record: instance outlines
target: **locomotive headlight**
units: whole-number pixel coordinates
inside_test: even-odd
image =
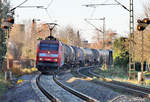
[[[40,61],[44,60],[42,59],[44,58],[39,58]]]
[[[52,59],[56,62],[59,60],[57,59]]]

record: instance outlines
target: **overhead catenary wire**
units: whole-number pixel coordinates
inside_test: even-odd
[[[47,14],[48,18],[53,21],[52,17],[51,16],[48,11],[48,9],[51,5],[53,2],[53,0],[52,0],[48,3],[47,7],[41,8],[44,9],[46,14]]]
[[[84,19],[87,23],[93,26],[94,28],[102,33],[104,32],[100,29],[96,27],[96,26],[86,19]]]
[[[53,20],[49,13],[47,8],[44,8],[45,12],[47,15],[49,19]]]
[[[110,0],[106,0],[102,3],[105,3],[109,1]]]
[[[50,2],[49,3],[45,9],[46,12],[48,16],[51,20],[53,20],[48,11],[48,8],[52,5],[53,1],[54,0],[50,0]]]
[[[113,1],[117,2],[118,5],[120,5],[125,9],[130,12],[130,10],[122,4],[116,0]]]
[[[45,9],[46,12],[49,18],[53,21],[52,17],[51,16],[48,11],[48,9]]]
[[[106,4],[106,2],[107,1],[109,0],[106,0],[105,2],[101,3],[91,4],[93,3],[84,5],[81,6],[96,8],[98,6],[110,6],[117,5],[115,6],[119,5],[125,9],[129,12],[131,11],[124,5],[117,0],[113,0],[117,3],[114,3]],[[135,17],[139,17],[135,14],[134,15]]]
[[[28,1],[29,0],[26,0],[17,6],[11,9],[10,11],[14,11],[14,10],[22,5]]]
[[[96,7],[93,7],[92,14],[91,12],[90,18],[92,18],[96,10]]]
[[[53,0],[51,0],[47,6],[46,8],[48,9],[51,5],[53,2]]]

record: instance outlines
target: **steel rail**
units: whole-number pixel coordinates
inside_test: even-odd
[[[120,96],[119,96],[115,98],[108,102],[115,102],[119,99],[121,99],[126,96],[122,95]]]
[[[117,80],[112,80],[111,83],[116,84],[130,88],[135,89],[140,91],[144,91],[145,93],[149,93],[150,95],[150,88],[143,87],[131,84],[123,82],[115,81]],[[90,70],[89,69],[89,73],[94,75],[99,78],[100,78],[100,76],[94,73]],[[105,78],[104,77],[104,79],[105,79]]]
[[[53,102],[60,102],[57,98],[51,95],[41,86],[39,80],[40,82],[41,73],[36,79],[36,83],[38,87],[41,91],[47,98]]]
[[[92,98],[77,91],[69,87],[64,85],[64,84],[57,80],[56,75],[53,75],[53,80],[61,87],[74,95],[82,99],[87,102],[98,102],[98,101]]]
[[[150,98],[150,89],[148,88],[146,88],[130,84],[117,81],[112,80],[110,81],[106,81],[108,80],[104,78],[103,77],[104,81],[98,81],[98,83],[104,86],[111,87],[109,88],[115,89],[119,89],[125,92],[127,92],[135,96],[145,97]],[[88,76],[86,73],[86,75],[81,73],[81,71],[82,69],[81,69],[76,72],[80,75],[83,75],[85,77],[89,77],[89,74],[91,74],[88,69]],[[100,78],[100,77],[101,76],[97,77]]]

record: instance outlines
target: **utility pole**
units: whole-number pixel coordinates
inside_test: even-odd
[[[86,22],[91,25],[97,30],[101,33],[103,34],[103,39],[102,37],[103,41],[102,48],[104,51],[105,47],[105,37],[106,39],[105,30],[105,17],[98,19],[85,19]],[[103,20],[103,30],[102,30],[98,28],[87,20]],[[106,56],[104,56],[103,61],[103,67],[102,65],[103,69],[107,69],[106,58]]]
[[[104,41],[106,36],[105,33],[105,16],[103,19],[103,47],[102,47],[104,50],[105,46],[105,41]]]
[[[33,42],[32,41],[33,50],[33,54],[34,64],[33,62],[34,69],[36,66],[36,45],[37,41],[36,37],[37,31],[37,21],[40,21],[40,19],[33,19],[32,22],[32,32],[31,30],[32,35],[31,38]]]
[[[143,45],[144,41],[143,31],[141,32],[142,34],[142,46],[141,44],[142,48],[142,52],[141,57],[142,57],[141,64],[141,80],[140,80],[143,85],[144,80],[144,76],[143,72],[144,68],[144,43]]]
[[[3,59],[2,57],[3,53],[2,54],[0,57],[0,73],[2,71]],[[3,47],[3,41],[2,43],[3,39],[3,35],[1,30],[0,33],[1,33],[0,38],[1,42],[0,47]],[[1,17],[0,15],[0,21],[2,20],[2,9],[0,9],[0,13]],[[2,1],[0,1],[0,8],[2,8]],[[0,26],[1,26],[1,22],[0,22]]]
[[[81,45],[81,41],[79,29],[77,32],[77,47],[80,47]]]
[[[104,43],[105,37],[105,17],[101,18],[95,19],[85,19],[86,22],[91,25],[97,30],[101,33],[103,34],[103,38],[101,39],[103,39],[103,43],[102,48],[103,50],[105,46],[105,41]],[[89,20],[102,20],[103,22],[103,30],[102,30],[99,28],[95,26],[95,25],[88,21]]]
[[[5,73],[5,79],[6,81],[8,76],[6,75],[9,75],[10,80],[12,80],[12,72],[9,66],[10,65],[9,60],[9,55],[8,57],[9,51],[7,47],[6,57],[7,65],[6,69],[7,67],[6,71],[7,70]],[[6,45],[8,48],[9,40],[9,33],[10,33],[9,29],[7,30],[6,31],[6,39],[7,37],[6,41]],[[10,74],[8,74],[8,73],[9,73]]]
[[[35,38],[36,34],[35,36],[36,32],[36,23],[34,19],[32,21],[32,33],[33,45],[33,53],[34,65],[34,69],[35,67],[35,61],[36,57],[35,52],[36,51],[35,44],[35,40],[36,36]]]
[[[135,63],[134,56],[135,58],[134,53],[134,9],[133,0],[130,0],[130,12],[129,10],[130,16],[130,21],[129,25],[130,23],[129,29],[130,27],[130,34],[129,38],[130,36],[129,40],[130,38],[129,43],[129,79],[133,78],[132,77],[132,72],[130,71],[135,71]],[[134,78],[135,78],[135,74],[133,73]]]
[[[107,5],[108,6],[115,5],[119,5],[125,9],[129,12],[129,28],[130,34],[129,35],[130,39],[129,44],[129,79],[131,79],[131,70],[135,70],[134,54],[134,49],[133,51],[134,45],[134,7],[133,0],[129,0],[129,6],[130,8],[129,9],[119,2],[117,1],[119,0],[113,0],[117,3],[115,4],[90,4],[84,5],[82,6],[90,7],[103,6]]]
[[[103,19],[103,48],[101,49],[105,50],[105,36],[106,38],[105,31],[105,16]],[[103,60],[103,67],[106,71],[107,68],[106,59],[106,53]]]

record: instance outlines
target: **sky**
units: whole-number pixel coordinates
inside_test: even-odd
[[[93,41],[91,39],[94,34],[93,29],[94,31],[94,27],[87,23],[84,19],[97,19],[105,17],[106,26],[106,30],[110,29],[114,31],[120,36],[127,36],[129,31],[129,12],[120,6],[119,5],[107,6],[97,6],[96,8],[88,7],[83,6],[83,5],[88,4],[99,4],[104,3],[106,4],[115,3],[114,0],[29,0],[24,4],[21,6],[37,6],[35,5],[47,7],[50,2],[51,2],[51,4],[48,8],[48,14],[47,13],[45,9],[29,8],[17,8],[15,11],[15,23],[23,23],[23,20],[33,19],[40,19],[40,22],[44,22],[46,23],[51,22],[55,22],[60,25],[56,28],[60,29],[68,25],[72,26],[76,29],[79,30],[82,35],[82,39],[83,38],[91,42]],[[138,17],[139,19],[140,17],[143,13],[143,3],[147,1],[148,0],[134,0],[134,5],[135,23]],[[102,20],[91,20],[89,21],[97,27],[97,28],[102,29],[103,25],[103,24]],[[24,1],[25,0],[10,0],[12,8],[13,7],[18,6],[18,5]],[[129,0],[118,0],[119,2],[129,8]],[[49,13],[50,16],[48,16]]]

